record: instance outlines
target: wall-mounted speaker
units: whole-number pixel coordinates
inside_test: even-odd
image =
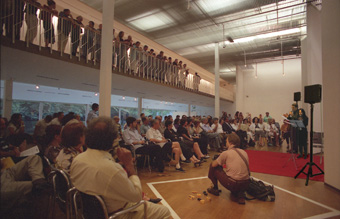
[[[304,95],[304,102],[312,104],[321,102],[322,90],[322,85],[318,84],[315,85],[305,86]]]
[[[301,92],[295,92],[294,95],[294,101],[301,101]]]

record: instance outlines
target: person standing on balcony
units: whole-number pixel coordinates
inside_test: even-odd
[[[83,18],[82,16],[78,16],[74,21],[72,25],[71,32],[71,37],[72,51],[72,55],[75,56],[76,56],[77,50],[79,46],[80,38],[80,34],[82,33],[82,29],[81,28],[85,26],[82,24]]]
[[[56,4],[54,1],[48,0],[46,5],[43,6],[43,10],[41,11],[40,16],[43,21],[44,33],[45,43],[45,47],[48,47],[49,44],[54,44],[55,42],[54,26],[52,22],[52,17],[58,15],[58,12],[54,9],[56,8]]]
[[[173,63],[172,62],[173,66],[173,69],[172,73],[173,77],[173,82],[176,87],[178,85],[178,81],[179,67],[178,59],[175,59]]]
[[[96,29],[95,31],[94,27],[95,23],[93,21],[89,21],[88,25],[85,28],[85,32],[82,38],[82,57],[86,59],[87,59],[88,54],[91,54],[91,60],[93,57],[93,46],[95,34]]]
[[[101,58],[101,40],[102,28],[102,24],[99,24],[96,34],[95,39],[95,53],[96,61],[99,62],[100,62]]]
[[[41,4],[35,0],[27,0],[26,3],[26,11],[25,9],[26,15],[26,19],[27,28],[26,37],[26,41],[27,41],[32,44],[37,35],[37,31],[38,23],[37,12],[38,8],[41,8]]]
[[[72,21],[74,20],[69,9],[65,9],[59,13],[58,26],[58,51],[60,51],[64,52],[65,50],[65,48],[68,42],[68,38],[71,31]]]

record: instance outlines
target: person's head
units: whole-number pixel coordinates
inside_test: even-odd
[[[168,129],[172,129],[173,125],[173,122],[169,120],[168,119],[165,123],[165,127]]]
[[[61,142],[62,146],[69,148],[73,147],[75,148],[79,148],[85,144],[85,136],[84,132],[85,128],[81,123],[72,123],[74,124],[69,124],[63,127],[61,134]]]
[[[273,124],[272,119],[268,119],[268,124],[271,124],[269,125]]]
[[[47,3],[50,8],[55,9],[56,7],[56,3],[54,1],[50,0],[48,0]]]
[[[6,121],[2,118],[0,118],[0,129],[2,134],[3,134],[5,129],[6,129]]]
[[[149,121],[147,117],[142,117],[142,122],[144,125],[148,125],[149,123]]]
[[[218,117],[217,119],[216,117],[212,119],[213,124],[217,124],[219,122]]]
[[[143,50],[146,51],[148,50],[148,46],[146,45],[144,45]]]
[[[186,68],[187,64],[183,64],[183,68]]]
[[[231,135],[230,133],[227,137],[226,144],[228,148],[228,149],[233,147],[238,148],[240,145],[240,139],[237,134],[233,133]]]
[[[101,30],[102,30],[102,24],[99,24],[98,29]]]
[[[135,44],[137,48],[139,48],[141,43],[140,43],[138,40]]]
[[[113,119],[116,124],[119,124],[120,120],[119,116],[114,116]]]
[[[257,117],[254,117],[253,119],[253,123],[258,124],[259,120]]]
[[[155,129],[159,129],[160,125],[160,124],[159,120],[155,119],[153,120],[151,120],[150,123],[151,127]]]
[[[95,23],[93,21],[89,21],[89,27],[94,28]]]
[[[9,122],[10,123],[14,124],[15,125],[20,125],[22,121],[22,115],[19,113],[14,113],[14,115],[13,113]]]
[[[61,122],[64,116],[64,113],[62,112],[58,112],[57,115],[58,120]]]
[[[179,125],[180,124],[180,120],[181,119],[177,118],[174,120],[174,124]]]
[[[118,35],[119,38],[123,38],[124,36],[124,31],[120,31]]]
[[[266,117],[270,116],[269,115],[269,112],[266,112]]]
[[[238,119],[234,119],[233,122],[233,124],[237,124],[238,123]]]
[[[292,106],[292,110],[293,112],[297,110],[298,110],[298,105],[295,103],[293,103]]]
[[[152,117],[154,116],[150,115],[148,116],[149,120],[152,120],[154,118]]]
[[[160,51],[160,55],[163,56],[164,54],[164,52],[162,51]]]
[[[64,126],[70,121],[76,118],[75,114],[74,112],[70,112],[62,118],[61,121],[62,126]]]
[[[146,114],[142,113],[140,114],[140,118],[146,117],[145,116],[145,115]]]
[[[47,126],[45,131],[46,133],[45,137],[46,141],[45,142],[46,146],[48,146],[54,141],[59,144],[61,143],[61,131],[62,127],[59,125],[50,125],[48,126]]]
[[[208,122],[208,118],[204,117],[202,120],[203,125],[204,124],[207,124]]]
[[[69,9],[64,9],[63,11],[66,16],[69,16],[71,13]]]
[[[200,121],[199,120],[195,120],[194,122],[194,126],[197,127],[200,125]]]
[[[52,118],[52,116],[51,115],[47,115],[44,119],[46,123],[47,123],[51,122]]]
[[[272,123],[275,124],[276,122],[274,118],[272,118]]]
[[[186,127],[188,123],[187,124],[187,119],[184,118],[180,120],[180,125],[184,127]]]
[[[190,126],[192,125],[193,121],[194,120],[190,117],[188,117],[187,120],[187,125]]]
[[[225,118],[223,117],[221,117],[219,121],[220,124],[223,124],[225,122]]]
[[[263,119],[261,117],[259,120],[260,125],[261,124],[263,124]]]
[[[154,49],[150,49],[150,53],[151,55],[154,51]]]
[[[131,129],[135,129],[137,126],[137,122],[135,118],[133,117],[127,117],[126,120],[127,126],[131,128]]]
[[[93,103],[92,106],[92,110],[97,111],[99,110],[99,104],[95,103]]]
[[[82,22],[83,21],[83,17],[81,16],[77,16],[76,19],[78,22]]]
[[[155,119],[157,119],[160,123],[162,120],[162,118],[160,116],[156,116]]]
[[[92,120],[91,121],[88,126],[86,133],[86,144],[89,148],[93,149],[106,151],[111,149],[113,145],[114,140],[117,138],[118,132],[116,125],[115,125],[113,120],[109,117],[104,116],[100,116]]]

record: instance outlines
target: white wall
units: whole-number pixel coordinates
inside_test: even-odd
[[[282,75],[283,70],[281,61],[277,61],[257,64],[257,78],[255,78],[256,65],[254,65],[254,70],[247,70],[243,71],[243,98],[239,101],[243,101],[243,113],[251,113],[253,117],[260,114],[264,115],[266,111],[270,112],[270,115],[282,124],[282,115],[291,111],[291,104],[294,102],[293,99],[294,92],[301,91],[301,59],[284,60],[284,68],[285,76]]]
[[[322,2],[322,58],[323,80],[323,105],[324,109],[323,113],[324,119],[324,135],[325,179],[325,183],[326,183],[340,190],[340,134],[339,130],[340,118],[340,88],[339,84],[340,80],[340,27],[339,23],[340,17],[340,1],[336,0],[328,0]]]

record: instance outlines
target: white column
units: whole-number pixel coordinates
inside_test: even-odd
[[[236,69],[236,111],[240,111],[243,112],[244,110],[244,87],[243,72],[240,66],[237,66]]]
[[[191,116],[191,104],[188,104],[188,116]]]
[[[13,98],[12,100],[13,94],[13,81],[11,78],[7,80],[5,80],[4,87],[4,94],[3,111],[3,116],[9,120],[11,116],[12,112],[12,106]]]
[[[215,117],[219,118],[220,114],[220,88],[220,68],[219,51],[219,43],[215,43]]]
[[[321,12],[317,8],[310,4],[307,4],[307,36],[301,43],[302,62],[301,71],[301,95],[301,101],[298,106],[304,108],[308,116],[310,116],[310,109],[309,104],[304,104],[304,87],[308,85],[318,84],[322,84],[322,40],[321,35],[322,31],[321,24]],[[315,132],[323,132],[322,123],[322,104],[314,104],[314,124],[313,128]]]
[[[111,116],[111,99],[112,77],[112,50],[113,34],[112,34],[114,14],[114,6],[115,0],[104,0],[103,2],[102,25],[101,54],[100,76],[99,85],[99,116]]]
[[[142,104],[143,98],[139,97],[138,100],[138,115],[139,117],[142,112]]]
[[[324,143],[325,183],[334,187],[340,190],[340,170],[339,172],[340,161],[339,157],[340,153],[340,149],[339,145],[340,139],[339,131],[340,117],[340,98],[339,100],[340,88],[339,84],[340,78],[340,31],[339,21],[340,19],[340,1],[332,0],[322,1],[322,30],[321,28],[322,36],[322,68],[323,90],[323,95]]]

